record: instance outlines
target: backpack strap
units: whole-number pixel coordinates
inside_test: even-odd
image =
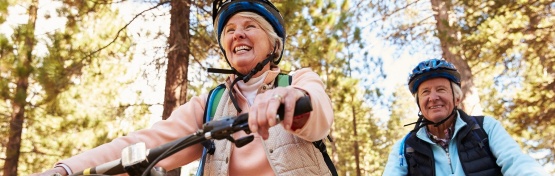
[[[483,116],[470,116],[470,119],[475,123],[472,127],[472,134],[479,143],[480,147],[483,149],[485,145],[488,141],[487,140],[488,137],[482,127],[483,125]]]
[[[282,74],[280,73],[276,78],[274,83],[274,87],[284,87],[288,86],[292,84],[292,76],[290,75]]]
[[[208,95],[208,99],[205,106],[206,108],[204,112],[203,124],[210,121],[213,117],[217,108],[217,106],[225,89],[225,84],[220,84],[215,88],[210,91]],[[208,154],[214,154],[215,150],[215,145],[213,141],[212,140],[208,140],[200,144],[204,146],[202,155],[199,161],[199,167],[198,167],[196,175],[201,176],[204,174],[204,167],[207,155]]]
[[[320,152],[321,152],[325,162],[330,171],[333,176],[338,176],[338,174],[333,162],[327,152],[326,146],[322,139],[317,141],[313,142],[313,145],[317,148],[318,148]],[[328,135],[327,137],[330,142],[332,142],[332,138]]]
[[[220,101],[225,89],[226,88],[224,84],[221,84],[210,92],[213,94],[211,95],[206,107],[209,109],[207,109],[209,112],[209,116],[205,116],[203,123],[209,122],[214,116],[217,109],[217,107]]]
[[[484,116],[470,116],[470,119],[475,122],[478,126],[474,125],[472,128],[472,133],[473,135],[479,142],[480,147],[487,152],[491,159],[496,160],[496,158],[491,151],[490,147],[489,146],[489,137],[483,128],[483,126]]]
[[[403,158],[405,158],[405,147],[406,149],[405,141],[410,137],[411,133],[411,130],[403,139],[401,142],[399,149],[399,154],[400,166],[403,166]],[[408,163],[408,160],[407,161]]]

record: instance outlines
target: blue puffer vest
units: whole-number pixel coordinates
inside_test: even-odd
[[[491,152],[488,141],[487,134],[482,128],[483,116],[469,116],[461,110],[458,110],[460,117],[468,124],[460,130],[454,138],[456,142],[458,150],[459,158],[465,173],[468,176],[490,176],[501,175],[501,168],[495,163],[496,159]],[[416,175],[435,176],[435,165],[433,153],[430,144],[418,138],[414,132],[405,140],[405,155],[407,160],[409,175]]]

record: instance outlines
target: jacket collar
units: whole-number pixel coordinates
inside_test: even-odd
[[[457,110],[454,133],[453,134],[451,137],[451,139],[452,141],[454,137],[456,137],[460,130],[468,124],[462,119],[461,115],[460,110]],[[420,128],[417,133],[417,137],[422,140],[428,143],[433,144],[434,144],[431,139],[430,140],[427,134],[427,129],[425,128]]]

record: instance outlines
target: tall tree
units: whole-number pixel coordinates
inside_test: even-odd
[[[164,107],[162,117],[164,120],[168,118],[175,109],[181,105],[187,102],[188,70],[190,52],[190,48],[189,46],[191,37],[189,33],[190,25],[189,21],[191,4],[191,0],[173,0],[171,3],[170,17],[171,15],[170,30],[168,41],[168,58],[166,74],[166,81],[164,101]],[[178,168],[168,174],[175,175],[180,175],[180,168]]]
[[[1,130],[2,135],[9,133],[9,138],[2,138],[1,146],[7,146],[5,151],[0,151],[7,156],[2,162],[4,175],[25,175],[43,170],[61,158],[71,156],[87,148],[109,141],[115,133],[121,134],[121,131],[106,129],[115,122],[132,123],[136,119],[124,119],[132,113],[139,115],[145,113],[144,108],[132,101],[134,94],[127,94],[128,101],[113,101],[118,95],[117,90],[128,83],[124,78],[116,79],[110,76],[125,74],[124,66],[130,45],[129,39],[114,26],[106,27],[105,23],[118,24],[109,2],[78,2],[56,3],[46,6],[38,1],[15,1],[0,9],[11,9],[2,19],[14,19],[21,14],[29,20],[25,21],[2,20],[2,25],[8,29],[6,33],[0,34],[0,73],[1,99],[0,107],[3,116],[10,117],[10,121],[0,121],[2,126],[11,126],[10,131]],[[76,138],[77,133],[88,137]]]
[[[16,47],[19,51],[15,55],[15,66],[14,71],[16,71],[14,75],[15,83],[16,86],[12,98],[10,100],[12,105],[11,110],[12,110],[9,123],[9,138],[6,151],[6,161],[5,159],[3,174],[6,175],[17,175],[18,165],[20,153],[22,132],[23,130],[23,125],[25,118],[25,110],[28,104],[27,100],[28,96],[29,78],[34,68],[30,65],[33,61],[33,55],[32,53],[36,43],[34,35],[36,20],[37,20],[38,0],[33,0],[28,7],[28,16],[27,25],[21,27],[20,32],[16,36],[22,38],[19,40],[15,39],[22,42],[16,44]]]
[[[442,58],[454,64],[461,75],[462,88],[463,92],[463,102],[461,108],[470,113],[470,114],[483,113],[479,100],[476,88],[473,79],[473,74],[469,65],[465,60],[466,58],[459,46],[460,42],[460,38],[456,36],[459,30],[458,26],[455,26],[456,20],[453,16],[455,6],[452,1],[431,0],[431,6],[435,21],[436,29],[436,35],[439,39],[442,54]]]
[[[175,0],[171,2],[171,8],[170,13],[171,17],[170,28],[170,32],[168,40],[168,61],[166,73],[166,80],[164,104],[164,109],[162,117],[164,119],[168,118],[173,110],[187,101],[188,67],[189,63],[190,49],[189,45],[190,43],[190,36],[189,29],[190,24],[189,21],[191,4],[191,0]]]
[[[333,133],[336,138],[334,138],[335,149],[334,153],[337,161],[336,166],[341,174],[342,175],[362,175],[363,165],[365,156],[367,156],[363,146],[370,141],[369,138],[364,137],[366,133],[370,133],[366,127],[369,125],[373,125],[373,123],[367,123],[368,116],[370,109],[362,104],[365,102],[359,99],[364,91],[360,88],[355,88],[358,84],[358,80],[351,78],[338,81],[342,89],[340,90],[343,95],[335,105],[334,110],[337,115],[335,120]]]

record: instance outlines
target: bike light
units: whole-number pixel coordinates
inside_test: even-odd
[[[140,142],[129,146],[124,148],[122,151],[121,163],[125,170],[130,175],[141,175],[144,171],[144,167],[145,169],[148,165],[147,154],[146,144],[144,142]]]

